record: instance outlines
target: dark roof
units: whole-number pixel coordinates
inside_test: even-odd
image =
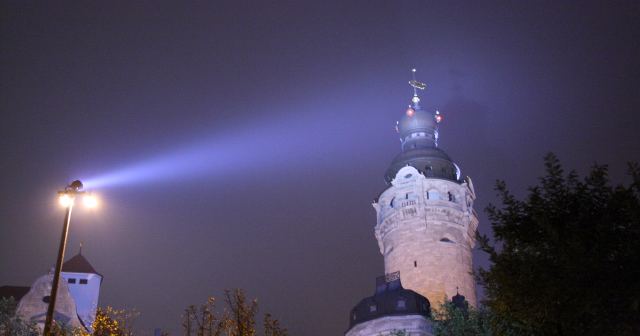
[[[410,134],[418,132],[422,132],[432,140],[434,140],[435,134],[437,127],[434,114],[425,111],[419,106],[413,105],[415,106],[409,108],[405,114],[398,122],[398,131],[402,140],[406,139]]]
[[[415,168],[427,178],[435,178],[444,179],[460,183],[458,179],[458,169],[456,165],[444,151],[436,147],[419,147],[406,150],[402,152],[395,157],[385,175],[386,182],[389,183],[394,179],[399,170],[406,166],[411,166]]]
[[[468,311],[468,303],[466,300],[465,296],[461,295],[457,292],[456,295],[452,297],[452,302],[454,306],[466,312]]]
[[[27,294],[30,289],[30,287],[26,286],[0,286],[0,298],[8,298],[12,297],[16,300],[14,301],[19,301],[23,296]]]
[[[65,262],[62,267],[62,271],[64,272],[87,273],[91,273],[100,275],[87,260],[87,259],[79,253],[73,257]]]
[[[426,317],[430,317],[430,304],[427,298],[411,290],[404,289],[401,284],[399,272],[382,276],[377,278],[376,292],[373,296],[365,298],[358,303],[351,311],[350,318],[350,329],[357,324],[372,320],[386,316],[421,315]]]
[[[411,166],[415,168],[427,178],[435,178],[448,180],[460,183],[460,174],[459,169],[451,159],[445,152],[438,148],[438,124],[436,120],[437,114],[427,112],[418,104],[419,98],[415,95],[412,104],[397,125],[397,129],[400,135],[401,145],[402,152],[395,157],[385,174],[385,180],[389,185],[399,170],[406,166]]]

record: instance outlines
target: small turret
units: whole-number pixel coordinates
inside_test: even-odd
[[[61,276],[66,282],[72,297],[75,301],[77,309],[77,314],[85,328],[92,332],[91,327],[95,318],[98,304],[100,288],[103,278],[94,268],[82,254],[82,245],[78,254],[68,260],[63,264]]]
[[[428,299],[414,291],[403,288],[400,279],[400,272],[389,274],[376,278],[376,291],[374,295],[363,299],[351,310],[350,327],[345,336],[385,335],[395,330],[405,330],[407,334],[419,336],[431,336],[430,313],[430,304]]]
[[[451,301],[454,306],[459,309],[466,313],[468,310],[468,303],[466,300],[465,296],[459,294],[458,288],[456,288],[456,295],[452,297]]]

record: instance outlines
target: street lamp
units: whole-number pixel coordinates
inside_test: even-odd
[[[63,227],[54,275],[51,293],[49,300],[43,335],[46,336],[50,336],[57,295],[60,276],[63,263],[67,240],[70,221],[71,212],[77,197],[82,196],[84,205],[91,208],[96,207],[98,203],[95,197],[89,193],[83,190],[83,184],[78,179],[70,184],[63,190],[58,192],[60,205],[66,208],[66,212],[64,220]]]

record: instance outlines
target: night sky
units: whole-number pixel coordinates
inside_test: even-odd
[[[84,243],[83,254],[104,277],[99,304],[140,309],[139,329],[149,333],[156,327],[179,333],[181,312],[187,305],[203,303],[209,295],[220,296],[226,288],[239,287],[258,299],[262,312],[272,312],[295,335],[341,335],[348,327],[348,312],[360,299],[373,293],[375,277],[383,273],[383,260],[374,237],[375,212],[370,203],[386,187],[382,176],[401,146],[393,127],[409,102],[412,92],[407,84],[412,66],[428,87],[421,99],[429,111],[438,108],[445,118],[440,130],[440,145],[475,182],[481,232],[490,232],[484,209],[494,199],[494,180],[503,178],[519,196],[543,174],[542,156],[553,150],[566,166],[583,173],[596,162],[609,164],[615,181],[625,181],[625,161],[640,161],[640,22],[639,2],[409,2],[405,1],[309,2],[230,1],[226,2],[61,2],[2,1],[0,23],[0,285],[29,285],[54,265],[64,212],[57,204],[56,192],[74,179],[96,181],[92,190],[102,198],[102,207],[94,212],[76,206],[71,223],[67,259]],[[476,264],[486,265],[486,258],[476,251]]]

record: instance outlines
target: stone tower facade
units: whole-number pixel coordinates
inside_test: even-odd
[[[443,120],[439,112],[429,113],[422,109],[416,89],[424,89],[424,84],[414,80],[409,83],[414,87],[414,97],[397,127],[400,137],[402,151],[393,161],[385,176],[388,187],[373,204],[377,214],[375,233],[384,261],[385,273],[400,272],[403,286],[428,298],[433,307],[438,307],[445,297],[451,298],[459,292],[466,297],[471,305],[476,305],[476,290],[472,270],[472,253],[478,221],[473,205],[476,195],[470,178],[461,178],[460,169],[438,145],[438,124]]]

